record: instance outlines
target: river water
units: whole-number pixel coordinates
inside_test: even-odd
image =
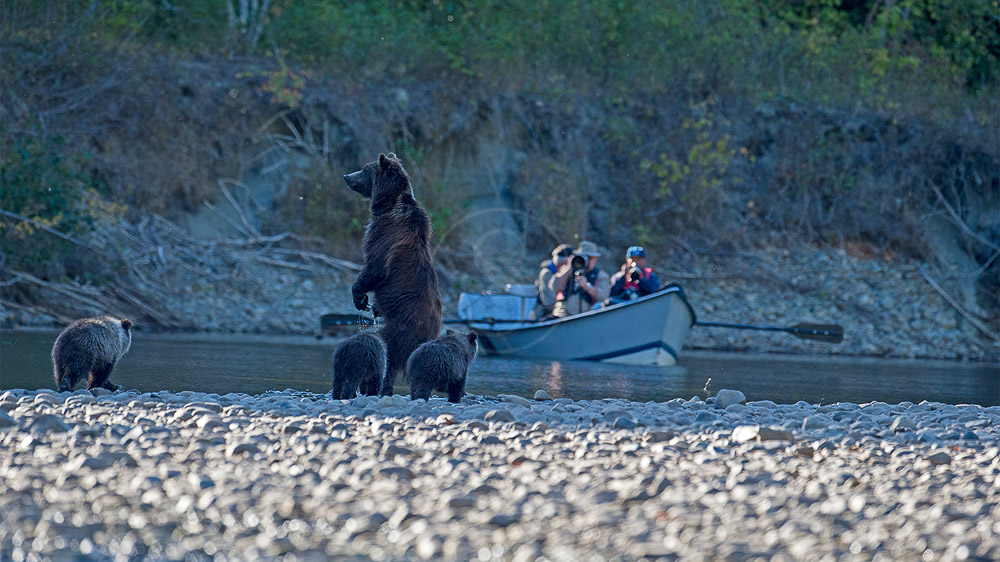
[[[958,404],[1000,405],[1000,364],[846,358],[831,356],[798,356],[695,352],[682,352],[680,364],[672,367],[643,367],[579,362],[526,360],[477,357],[470,370],[467,391],[477,394],[494,395],[504,393],[532,397],[536,390],[544,389],[554,398],[565,397],[575,399],[625,398],[636,401],[663,401],[675,398],[708,397],[722,388],[741,390],[749,399],[791,403],[801,400],[814,403],[885,401],[889,403],[931,401]],[[336,340],[304,337],[185,334],[155,334],[135,332],[130,352],[119,362],[111,381],[145,392],[189,390],[221,394],[233,392],[256,394],[271,390],[291,389],[325,393],[331,389],[329,363]],[[50,352],[58,332],[4,331],[0,335],[0,389],[22,388],[27,389],[54,388]],[[399,384],[396,392],[405,393],[405,385]]]

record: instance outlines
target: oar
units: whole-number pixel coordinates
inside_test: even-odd
[[[532,320],[526,319],[522,320],[508,319],[483,318],[481,319],[443,319],[442,324],[487,324],[491,325],[498,324],[530,324],[546,322],[557,319],[558,318],[550,318],[539,320]]]
[[[695,325],[702,326],[765,331],[779,331],[789,333],[800,338],[835,343],[841,343],[844,338],[844,329],[838,325],[802,323],[789,327],[766,326],[698,321]]]
[[[699,326],[766,331],[777,331],[789,333],[799,338],[834,343],[842,343],[844,336],[844,329],[838,325],[800,323],[790,327],[766,326],[699,321],[694,324]],[[322,326],[339,325],[370,325],[374,322],[370,317],[357,314],[327,314],[322,317]],[[490,318],[480,319],[443,319],[443,324],[496,324],[500,323],[515,324],[530,324],[542,322],[548,320],[503,320]]]
[[[370,325],[374,323],[374,319],[369,314],[355,313],[351,314],[332,313],[321,315],[321,326],[358,325]]]
[[[321,316],[321,324],[325,326],[371,325],[374,323],[373,318],[367,315],[330,313]],[[484,318],[480,319],[442,319],[443,324],[487,324],[510,323],[524,324],[542,322],[539,320],[506,320],[491,318]]]

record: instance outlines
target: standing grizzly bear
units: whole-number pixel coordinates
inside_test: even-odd
[[[122,389],[108,380],[117,362],[130,349],[132,321],[125,319],[120,319],[110,316],[81,319],[71,324],[57,337],[52,352],[55,381],[59,391],[71,391],[80,379],[87,378],[87,389],[93,389],[99,387],[114,391]]]
[[[406,375],[410,389],[411,399],[429,399],[432,390],[448,391],[448,401],[458,403],[464,394],[468,369],[478,350],[477,336],[475,332],[460,334],[449,329],[444,336],[420,345],[409,358],[406,368]]]
[[[371,200],[371,216],[363,238],[364,267],[352,287],[353,303],[360,311],[368,306],[368,292],[374,292],[373,311],[385,319],[380,334],[387,347],[387,367],[381,390],[381,395],[391,395],[396,377],[404,368],[411,353],[422,343],[436,337],[441,327],[441,304],[436,273],[430,250],[431,230],[430,218],[414,197],[409,178],[397,156],[380,154],[377,161],[366,164],[361,170],[344,176],[345,181],[350,189]]]
[[[386,368],[386,346],[380,337],[370,333],[360,333],[339,344],[333,353],[332,362],[332,388],[331,395],[333,399],[347,399],[354,398],[358,391],[367,396],[379,395]]]

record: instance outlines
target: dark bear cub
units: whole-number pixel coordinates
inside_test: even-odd
[[[332,388],[331,395],[333,399],[350,399],[355,397],[358,391],[367,396],[378,395],[386,369],[386,346],[380,337],[371,333],[360,333],[339,344],[332,355]]]
[[[380,392],[384,395],[392,394],[397,375],[405,368],[407,360],[419,345],[436,337],[441,327],[441,304],[436,273],[431,253],[431,219],[414,197],[409,178],[398,158],[392,153],[380,155],[378,160],[365,165],[362,170],[343,176],[350,189],[371,200],[370,209],[371,216],[363,238],[364,266],[352,287],[353,304],[360,310],[369,306],[368,292],[374,292],[373,308],[383,319],[380,334],[386,345],[387,355],[386,373]]]
[[[429,399],[433,390],[446,391],[450,402],[459,402],[464,394],[468,369],[478,350],[477,334],[473,331],[463,335],[447,329],[446,335],[420,345],[409,358],[406,368],[406,375],[410,389],[410,399]]]
[[[120,319],[110,316],[81,319],[71,324],[57,337],[52,352],[55,381],[59,391],[72,391],[77,382],[86,377],[88,389],[103,388],[114,391],[123,389],[108,380],[116,364],[130,348],[132,322],[127,319]]]

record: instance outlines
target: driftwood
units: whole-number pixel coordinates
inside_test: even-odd
[[[294,269],[308,271],[313,271],[313,268],[308,266],[261,256],[257,256],[256,260],[263,263]]]
[[[52,317],[58,322],[62,324],[69,324],[79,318],[74,315],[68,315],[48,309],[44,310],[39,310],[37,307],[24,305],[5,299],[0,299],[0,304],[5,308],[15,310],[21,310],[31,314],[38,314],[43,313]]]
[[[29,284],[35,288],[39,303],[34,306],[27,306],[5,300],[3,305],[36,313],[43,313],[53,317],[61,323],[69,323],[83,315],[99,312],[120,313],[129,312],[133,308],[123,305],[120,298],[111,291],[102,291],[100,288],[72,283],[58,283],[46,281],[26,272],[7,269],[8,272],[14,274],[18,282]],[[180,327],[180,323],[156,312],[154,317],[160,318],[162,327]]]
[[[176,293],[176,272],[183,272],[187,278],[200,278],[214,285],[242,278],[252,280],[253,263],[315,273],[331,270],[348,273],[360,271],[362,265],[313,251],[278,247],[284,242],[315,242],[287,232],[266,236],[240,225],[239,231],[245,234],[245,238],[214,240],[196,239],[160,215],[153,215],[136,224],[121,223],[103,228],[91,234],[86,241],[74,239],[53,229],[44,229],[49,233],[95,251],[107,264],[114,264],[102,285],[49,281],[26,272],[0,267],[0,287],[25,286],[32,297],[28,297],[31,306],[4,298],[5,307],[50,315],[61,323],[95,312],[124,314],[147,325],[165,328],[191,328],[189,320],[177,318],[162,296]],[[5,216],[34,223],[30,219],[3,211]]]
[[[23,275],[15,275],[15,277],[7,281],[0,282],[0,287],[6,287],[11,286],[17,283],[23,279]]]
[[[219,180],[218,184],[225,197],[239,217],[244,227],[244,231],[250,233],[255,236],[259,237],[261,235],[251,223],[243,209],[237,202],[234,197],[226,186],[226,181],[234,181],[232,180]],[[246,188],[242,184],[236,183],[240,186]]]
[[[210,210],[243,235],[248,236],[253,236],[253,233],[247,231],[244,227],[233,220],[207,200],[201,202]]]

